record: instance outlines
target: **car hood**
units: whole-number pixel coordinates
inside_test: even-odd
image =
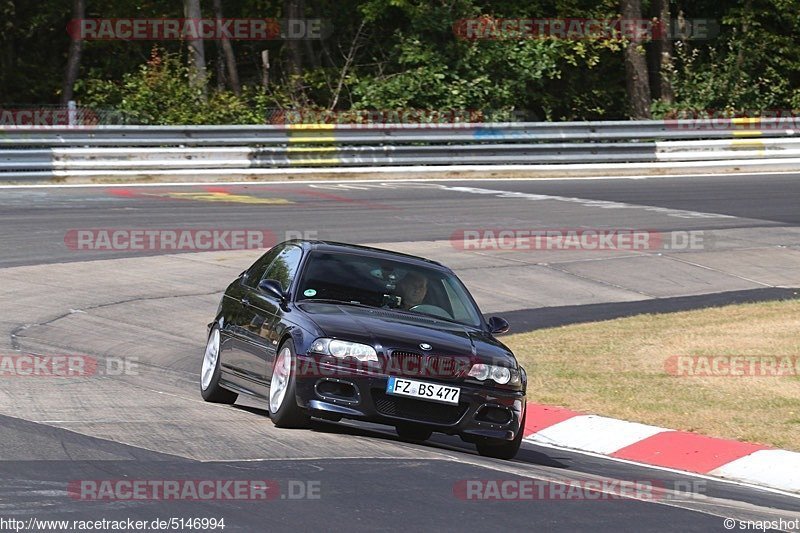
[[[430,355],[465,356],[481,362],[516,367],[516,361],[512,353],[506,347],[484,331],[435,318],[383,309],[323,303],[305,303],[297,306],[318,326],[322,335],[371,345],[386,352],[390,350],[406,350],[421,353],[420,343],[431,344]]]

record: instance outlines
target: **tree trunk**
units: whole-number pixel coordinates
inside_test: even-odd
[[[360,45],[359,40],[366,23],[363,19],[357,31],[343,65],[338,83],[333,95],[332,101],[328,110],[332,111],[336,108],[348,71],[355,57],[356,52]]]
[[[227,74],[230,86],[233,92],[237,95],[241,95],[241,88],[235,54],[231,43],[229,39],[225,38],[219,40],[224,56]],[[214,0],[213,5],[216,19],[223,19],[222,0]]]
[[[69,48],[67,63],[62,89],[61,104],[66,105],[73,98],[74,86],[77,80],[79,73],[83,44],[82,37],[78,34],[72,36]],[[72,19],[81,19],[85,18],[85,5],[84,0],[73,0]]]
[[[269,89],[270,74],[269,50],[264,50],[261,52],[262,68],[262,86],[265,91]]]
[[[190,69],[190,85],[201,90],[204,97],[207,97],[207,75],[204,45],[202,38],[198,38],[188,40],[189,63]],[[202,18],[202,14],[200,4],[200,0],[183,0],[185,17],[197,21]]]
[[[285,43],[288,48],[288,73],[293,78],[291,83],[293,95],[298,96],[301,89],[301,83],[299,78],[302,73],[303,67],[303,62],[302,47],[299,40],[288,35]],[[302,18],[304,12],[303,0],[284,0],[284,13],[289,25],[294,20]]]
[[[626,75],[626,86],[629,102],[631,118],[636,119],[647,119],[651,118],[650,109],[651,99],[647,65],[645,56],[642,46],[642,38],[633,36],[626,44],[624,50],[624,55]],[[622,14],[623,19],[629,20],[641,20],[641,0],[621,0]]]
[[[321,55],[315,52],[313,42],[313,40],[307,35],[303,43],[305,49],[306,59],[310,64],[313,69],[317,69],[321,67]],[[311,13],[320,13],[321,11],[318,5],[313,2],[311,4]],[[306,32],[310,31],[306,25]],[[307,7],[306,5],[302,5],[303,8]],[[305,12],[304,8],[303,12]]]
[[[225,67],[225,63],[222,50],[219,45],[217,48],[217,56],[215,61],[216,79],[216,87],[218,91],[222,91],[226,88],[227,78]]]
[[[9,102],[11,98],[9,88],[13,83],[11,74],[15,71],[16,56],[15,49],[15,34],[14,30],[19,27],[17,23],[16,8],[14,0],[10,0],[4,7],[0,7],[0,14],[6,19],[6,23],[0,32],[0,43],[2,46],[2,54],[0,57],[0,102]]]
[[[654,0],[653,7],[655,15],[659,22],[659,26],[661,33],[655,41],[655,45],[657,56],[657,94],[661,101],[665,103],[673,103],[674,99],[674,94],[671,82],[671,78],[673,67],[673,48],[671,36],[671,29],[669,0]]]
[[[744,37],[748,35],[750,27],[747,21],[752,15],[753,9],[751,0],[745,0],[742,10],[744,14],[741,29],[741,36]],[[745,53],[744,55],[745,48],[740,45],[738,48],[737,59],[736,63],[739,70],[744,68]]]

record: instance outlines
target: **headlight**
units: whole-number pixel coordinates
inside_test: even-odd
[[[373,347],[368,345],[346,341],[335,339],[321,338],[314,341],[310,347],[309,352],[336,357],[342,359],[350,357],[362,362],[374,361],[378,361],[377,353]]]
[[[484,381],[490,379],[499,384],[519,383],[519,371],[505,367],[485,364],[474,364],[467,375],[473,377],[479,380]]]

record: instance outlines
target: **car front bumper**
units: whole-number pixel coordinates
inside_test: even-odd
[[[352,369],[320,362],[311,356],[298,355],[297,369],[314,368],[314,373],[298,371],[296,378],[296,392],[298,405],[307,410],[311,416],[327,419],[350,418],[391,425],[411,424],[424,426],[433,431],[460,436],[466,441],[477,442],[485,439],[502,440],[513,440],[519,431],[525,407],[525,392],[494,388],[477,384],[409,376],[408,379],[460,387],[459,405],[453,405],[402,396],[386,394],[388,375],[378,372]]]

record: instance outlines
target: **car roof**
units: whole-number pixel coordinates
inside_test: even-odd
[[[430,266],[449,271],[449,268],[436,261],[408,254],[377,248],[333,241],[311,240],[293,240],[285,242],[299,245],[308,250],[347,253],[377,258],[383,258],[413,264]]]

